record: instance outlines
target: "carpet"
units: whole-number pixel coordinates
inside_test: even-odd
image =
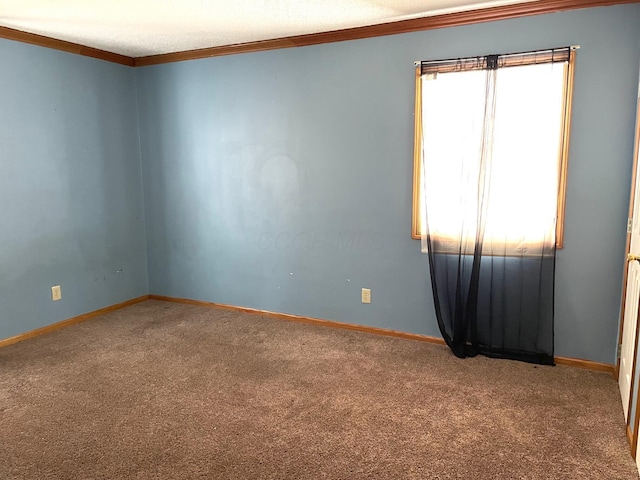
[[[481,357],[461,360],[439,345],[297,323],[230,310],[147,301],[85,322],[0,349],[0,478],[7,479],[551,479],[639,479],[635,464],[628,451],[621,404],[615,380],[608,374],[561,366],[547,367]]]

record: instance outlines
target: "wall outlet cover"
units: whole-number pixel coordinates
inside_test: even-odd
[[[61,287],[59,285],[51,287],[52,301],[57,301],[61,300],[62,296],[61,295]]]
[[[369,304],[371,303],[371,290],[366,288],[362,288],[362,303]]]

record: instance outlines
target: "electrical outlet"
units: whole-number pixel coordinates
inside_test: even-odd
[[[361,300],[362,298],[362,303],[366,304],[370,304],[371,302],[371,290],[366,288],[362,288],[362,293]]]
[[[61,289],[60,285],[55,286],[51,287],[52,301],[57,301],[61,300],[62,296],[61,295]]]

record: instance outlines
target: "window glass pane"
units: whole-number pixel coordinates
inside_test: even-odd
[[[563,115],[564,65],[555,63],[500,69],[497,73],[497,93],[492,162],[490,202],[487,228],[489,237],[512,243],[534,243],[542,241],[554,230],[557,212],[560,152]]]
[[[423,179],[431,222],[434,226],[433,235],[459,237],[461,225],[469,223],[461,221],[475,209],[479,154],[481,143],[482,125],[486,84],[486,71],[470,71],[466,72],[438,74],[433,80],[423,79],[422,121],[423,125],[423,154],[429,173]],[[424,203],[421,207],[424,217]]]
[[[426,193],[427,213],[420,194],[421,219],[429,213],[432,238],[464,238],[472,241],[476,235],[474,219],[477,213],[478,175],[487,82],[490,75],[496,74],[496,102],[493,145],[489,171],[491,180],[485,238],[490,245],[492,239],[521,249],[553,237],[557,213],[566,70],[567,63],[550,63],[499,69],[493,72],[487,71],[454,72],[422,77],[422,112],[424,173],[422,186]]]

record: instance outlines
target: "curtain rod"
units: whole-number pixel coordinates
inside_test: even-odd
[[[567,48],[573,51],[580,49],[580,45],[572,45],[570,46],[551,48],[533,51],[519,52],[500,54],[497,56],[500,57],[519,56],[534,55],[547,52],[552,52],[556,50],[562,50]],[[465,57],[446,59],[439,60],[421,61],[414,61],[414,66],[429,65],[429,64],[438,63],[451,62],[461,60],[471,60],[488,57],[490,55],[478,55],[480,56]]]

